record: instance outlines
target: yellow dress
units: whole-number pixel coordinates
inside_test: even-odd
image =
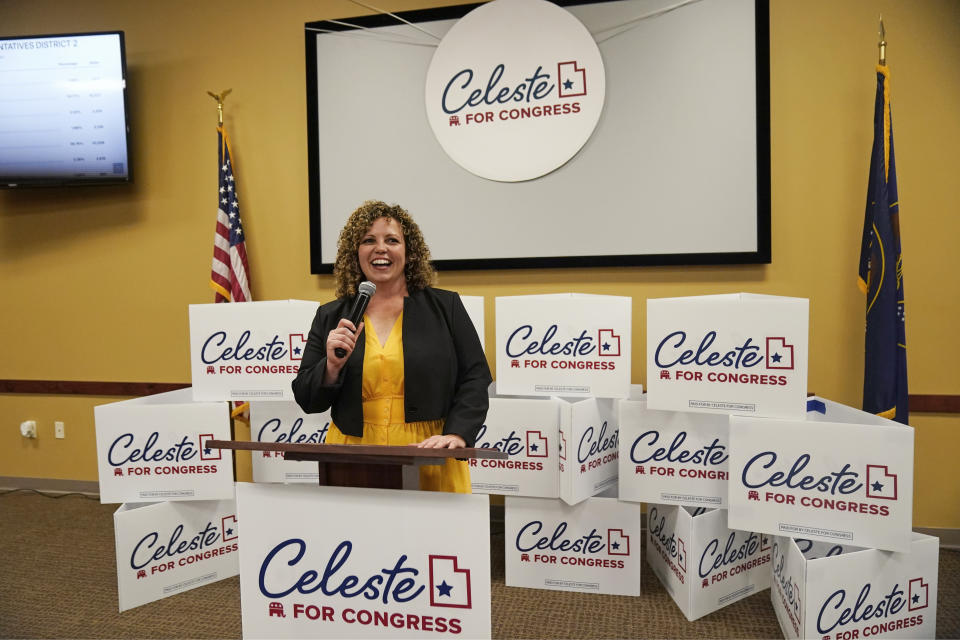
[[[440,420],[406,423],[404,412],[404,380],[401,312],[392,329],[385,344],[381,344],[372,323],[364,316],[366,338],[362,382],[362,392],[364,429],[362,437],[345,435],[331,422],[325,441],[331,444],[404,445],[418,443],[433,435],[442,434],[444,422]],[[450,458],[442,465],[429,465],[420,467],[420,490],[472,493],[468,463]]]

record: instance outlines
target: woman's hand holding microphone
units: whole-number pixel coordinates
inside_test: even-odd
[[[362,321],[357,327],[348,318],[342,318],[335,329],[329,332],[326,342],[326,355],[327,359],[324,384],[333,384],[337,379],[342,368],[356,347],[356,340],[365,325]],[[339,356],[337,350],[345,355]]]

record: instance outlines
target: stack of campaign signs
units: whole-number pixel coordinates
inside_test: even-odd
[[[192,388],[95,408],[102,503],[122,503],[115,515],[119,601],[121,611],[239,573],[244,636],[258,637],[490,635],[488,493],[505,496],[505,584],[520,587],[639,596],[642,536],[646,535],[646,560],[689,621],[768,588],[784,634],[787,638],[935,637],[938,539],[912,532],[913,429],[818,397],[807,397],[808,300],[743,294],[648,300],[646,391],[631,381],[631,298],[562,294],[496,298],[496,380],[476,446],[506,452],[506,460],[471,459],[472,496],[319,486],[316,463],[285,460],[271,452],[252,451],[253,483],[235,484],[230,457],[205,442],[230,438],[230,402],[250,401],[251,440],[284,443],[324,443],[330,414],[306,415],[293,403],[290,390],[317,304],[297,301],[191,306]],[[462,298],[482,340],[483,298]],[[641,504],[646,503],[647,533],[642,532]]]
[[[232,459],[219,450],[206,447],[206,440],[230,439],[230,414],[226,402],[194,402],[190,388],[96,407],[95,416],[101,503],[122,503],[114,515],[119,611],[123,611],[238,574],[238,530]]]
[[[569,294],[500,297],[496,298],[497,382],[491,389],[490,407],[477,447],[494,447],[509,454],[506,460],[477,461],[471,472],[473,491],[505,495],[505,578],[509,586],[637,596],[640,592],[641,505],[617,500],[619,419],[617,409],[619,400],[642,395],[642,388],[631,385],[632,299],[623,297]]]
[[[298,300],[221,305],[192,305],[190,311],[193,388],[98,406],[95,415],[101,503],[121,503],[114,515],[119,607],[122,611],[239,574],[240,543],[233,460],[229,452],[206,446],[209,440],[231,440],[230,400],[268,399],[281,400],[291,398],[289,389],[317,304]],[[311,430],[294,419],[290,424],[273,422],[274,411],[267,411],[271,416],[257,433],[300,441],[299,432]],[[262,476],[272,469],[254,461]],[[287,421],[288,415],[280,413],[277,420]],[[264,404],[286,405],[284,401]]]
[[[939,539],[912,532],[914,432],[910,427],[814,396],[808,400],[805,418],[763,420],[745,416],[730,417],[730,470],[729,512],[732,526],[764,531],[774,535],[772,549],[773,576],[771,598],[786,638],[900,637],[935,638]]]
[[[420,637],[423,633],[490,637],[488,497],[318,486],[317,463],[285,460],[272,452],[252,451],[253,483],[235,483],[232,457],[207,445],[208,440],[231,440],[230,410],[233,402],[250,402],[251,440],[282,443],[324,443],[330,414],[304,415],[292,400],[291,382],[297,373],[317,304],[303,300],[190,306],[192,388],[95,408],[102,503],[122,503],[115,515],[119,604],[121,611],[239,574],[244,637],[347,637],[351,636]],[[482,337],[482,298],[464,298],[464,302]]]
[[[647,397],[620,401],[619,500],[648,502],[647,560],[657,576],[690,621],[770,586],[772,603],[786,638],[818,637],[830,640],[875,636],[935,637],[938,539],[912,532],[913,428],[817,397],[806,398],[808,300],[737,294],[647,301]]]

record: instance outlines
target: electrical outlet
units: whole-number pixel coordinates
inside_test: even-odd
[[[22,436],[28,438],[37,438],[36,421],[32,420],[21,422],[20,427],[20,431]]]
[[[55,437],[59,439],[65,438],[65,426],[63,421],[54,421],[55,433]]]

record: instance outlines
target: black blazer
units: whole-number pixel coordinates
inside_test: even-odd
[[[485,420],[488,407],[487,389],[492,379],[477,333],[457,293],[429,287],[405,297],[402,327],[404,362],[405,422],[445,419],[443,433],[461,435],[469,448],[474,446],[479,428]],[[342,318],[348,315],[353,300],[342,298],[320,306],[314,319],[297,376],[291,384],[297,404],[307,413],[318,413],[332,407],[332,420],[344,434],[360,437],[364,433],[361,390],[365,345],[365,331],[358,336],[356,347],[341,371],[338,379],[333,385],[325,385],[323,381],[326,365],[326,337]]]

